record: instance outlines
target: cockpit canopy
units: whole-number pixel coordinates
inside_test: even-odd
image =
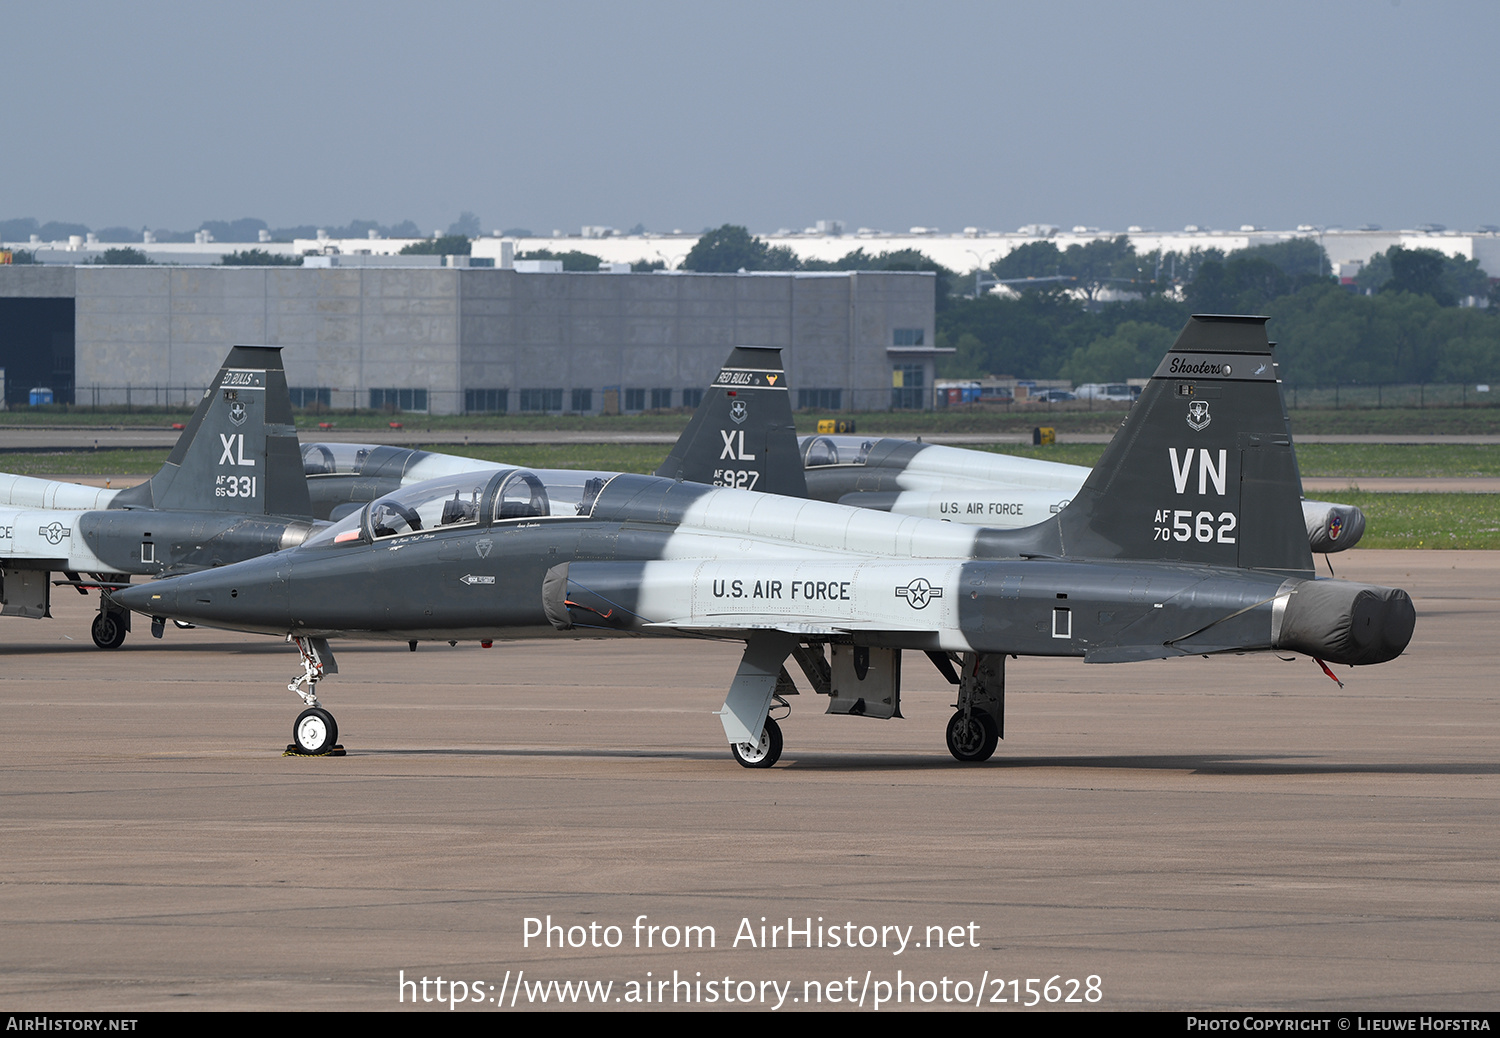
[[[308,476],[344,474],[360,475],[372,451],[371,445],[346,443],[315,443],[304,445],[302,449],[304,471]]]
[[[809,468],[837,465],[865,465],[875,441],[866,437],[843,435],[818,435],[805,438],[802,444],[804,467]]]
[[[305,542],[307,546],[355,543],[465,526],[475,526],[531,519],[589,516],[599,492],[615,474],[604,472],[504,468],[442,477],[407,486],[376,500]]]

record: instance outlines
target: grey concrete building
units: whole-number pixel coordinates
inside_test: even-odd
[[[866,410],[931,406],[934,355],[934,276],[915,272],[700,274],[523,273],[507,269],[407,267],[22,266],[0,267],[0,366],[7,368],[7,401],[24,402],[32,386],[49,386],[59,401],[106,404],[195,401],[233,343],[282,345],[295,403],[447,413],[537,410],[591,412],[691,406],[734,344],[783,347],[795,406]]]

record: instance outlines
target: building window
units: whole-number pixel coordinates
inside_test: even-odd
[[[370,389],[370,407],[374,410],[424,412],[428,410],[427,390],[414,388]]]
[[[571,411],[578,413],[592,412],[592,388],[573,388],[571,392]]]
[[[896,328],[894,332],[894,346],[899,347],[920,347],[924,345],[924,329],[918,328]]]
[[[893,369],[892,390],[892,407],[898,409],[921,409],[926,406],[925,379],[925,367],[920,364],[900,364]]]
[[[651,391],[651,408],[654,410],[671,408],[672,390],[669,388],[653,388]]]
[[[842,390],[835,388],[798,389],[797,408],[802,409],[842,410]]]
[[[639,388],[626,388],[623,409],[627,411],[641,411],[645,409],[645,389]]]
[[[292,408],[303,408],[320,407],[327,408],[331,406],[331,387],[289,387],[289,392]]]
[[[704,390],[700,388],[685,388],[682,392],[682,406],[688,408],[696,408],[701,405],[704,394]]]
[[[507,413],[509,390],[504,388],[498,389],[469,389],[465,391],[465,413]]]
[[[562,411],[563,390],[559,388],[534,388],[520,390],[520,410],[524,412],[529,411]]]

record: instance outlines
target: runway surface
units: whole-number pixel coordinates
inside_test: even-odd
[[[341,673],[320,686],[349,756],[307,760],[280,756],[300,704],[284,687],[297,671],[295,651],[273,639],[170,629],[158,643],[140,622],[120,652],[95,650],[86,631],[93,601],[58,588],[52,621],[0,620],[4,749],[0,765],[0,1003],[9,1010],[415,1009],[442,1012],[458,978],[474,1012],[527,1004],[532,981],[610,981],[608,1008],[631,1009],[629,982],[663,981],[666,1007],[743,1008],[680,1001],[724,992],[770,1009],[784,984],[784,1012],[821,993],[824,1009],[911,989],[901,1007],[958,1008],[942,998],[967,993],[971,1008],[1014,1010],[1033,977],[1038,1009],[1493,1009],[1500,1005],[1500,717],[1496,711],[1500,553],[1353,551],[1334,560],[1341,576],[1407,587],[1418,601],[1417,636],[1405,657],[1379,668],[1338,668],[1342,690],[1309,661],[1256,656],[1105,666],[1023,659],[1009,663],[1007,738],[988,765],[958,765],[942,745],[952,694],[920,654],[906,654],[905,721],[828,717],[818,696],[796,698],[780,766],[754,773],[732,763],[714,714],[737,661],[736,646],[679,640],[539,641],[455,648],[336,644]],[[560,928],[551,950],[524,939],[528,917]],[[680,947],[688,926],[714,927],[715,947]],[[825,947],[785,947],[787,917]],[[443,1003],[428,1002],[413,980],[444,978]]]

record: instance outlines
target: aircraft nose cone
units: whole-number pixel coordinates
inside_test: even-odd
[[[177,601],[177,588],[173,586],[178,578],[115,590],[110,596],[112,601],[127,609],[145,614],[168,616],[175,612]]]
[[[286,573],[271,559],[259,559],[188,575],[168,578],[118,592],[113,597],[122,605],[142,613],[211,626],[255,631],[285,629],[289,623],[289,593]]]

